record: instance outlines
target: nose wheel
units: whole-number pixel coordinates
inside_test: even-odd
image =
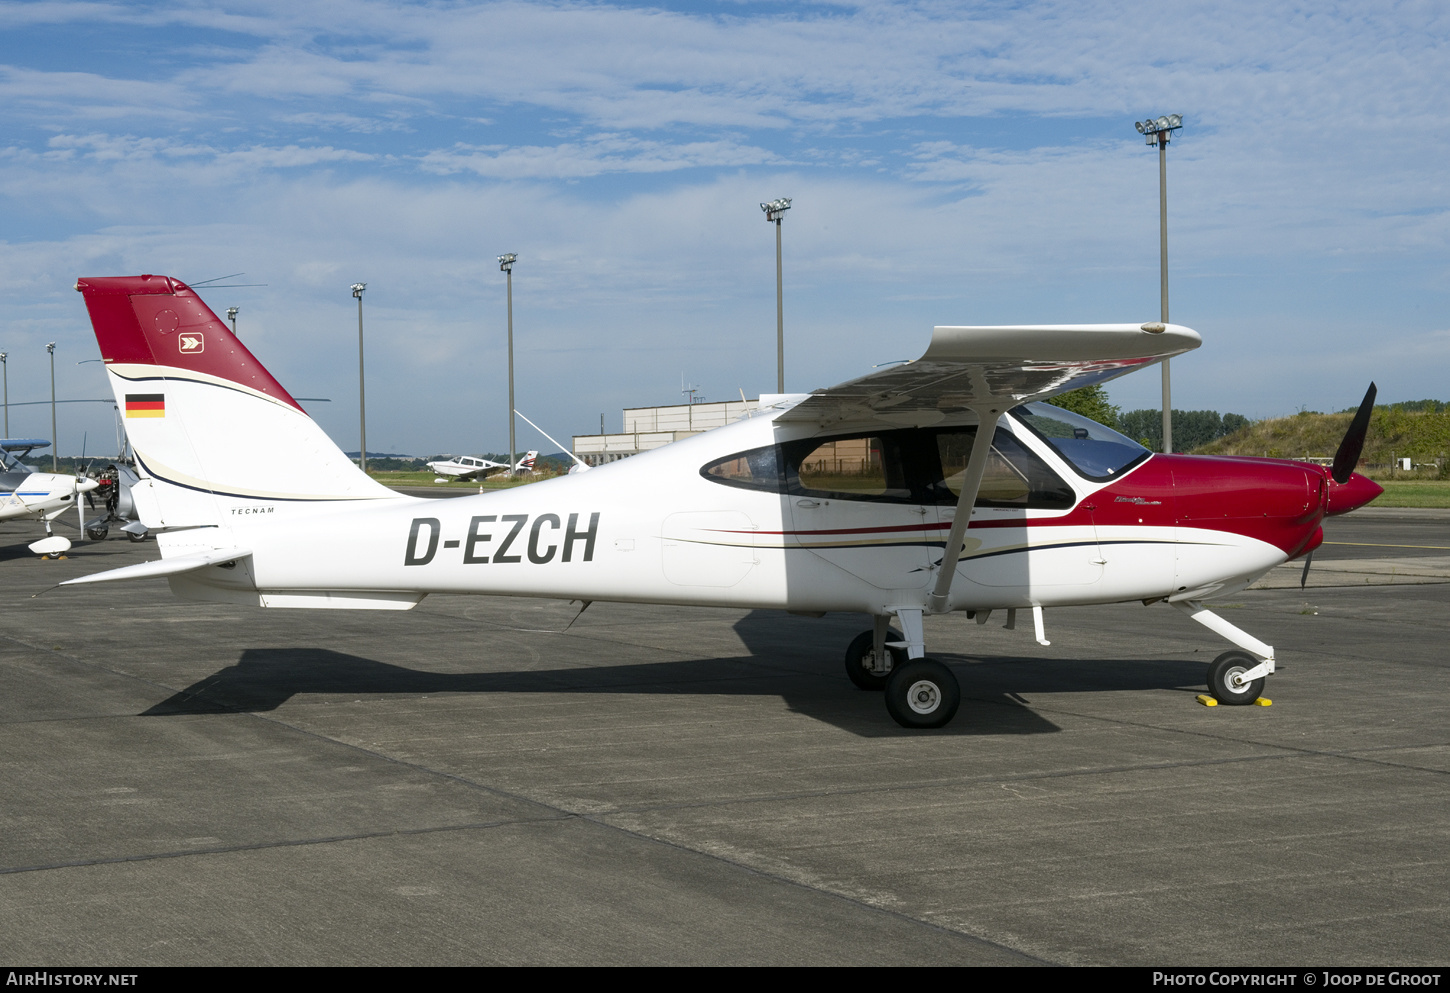
[[[1250,705],[1259,698],[1263,690],[1265,678],[1249,679],[1243,677],[1259,665],[1258,660],[1245,652],[1231,651],[1218,656],[1209,666],[1207,683],[1210,694],[1222,705]]]

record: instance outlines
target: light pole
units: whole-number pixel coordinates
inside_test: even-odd
[[[47,344],[47,349],[50,359],[50,372],[52,399],[52,439],[53,472],[58,472],[58,459],[56,417],[56,397],[54,367],[54,352],[56,345],[55,341]]]
[[[759,205],[765,213],[767,221],[774,223],[776,228],[777,312],[777,328],[778,332],[777,345],[778,373],[777,392],[784,393],[783,296],[781,245],[781,221],[785,213],[791,206],[792,198],[780,198]]]
[[[236,320],[239,308],[235,307],[231,307],[226,311],[226,315],[231,324],[231,327],[234,337],[236,336]]]
[[[364,352],[363,345],[363,319],[362,298],[366,287],[366,283],[358,282],[351,285],[352,296],[358,301],[359,366],[360,445],[360,468],[366,473],[365,410]]]
[[[501,271],[506,272],[507,284],[507,331],[508,361],[508,400],[509,404],[508,421],[509,445],[509,465],[508,474],[513,476],[515,457],[514,377],[514,364],[511,285],[512,268],[517,258],[517,253],[508,253],[497,257]]]
[[[0,352],[0,379],[3,379],[4,389],[4,436],[9,439],[8,418],[8,366],[7,362],[8,356],[8,352]]]
[[[1166,148],[1173,131],[1182,127],[1182,115],[1174,114],[1134,123],[1136,130],[1145,136],[1146,145],[1157,146],[1159,154],[1160,202],[1160,321],[1166,325],[1169,321],[1168,273],[1167,266],[1167,205],[1166,182]],[[1171,399],[1169,361],[1165,358],[1162,364],[1162,418],[1163,452],[1172,453]]]

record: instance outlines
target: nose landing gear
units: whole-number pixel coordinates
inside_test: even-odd
[[[1211,695],[1222,705],[1248,705],[1253,703],[1261,696],[1265,682],[1265,677],[1251,678],[1252,672],[1259,664],[1258,660],[1246,652],[1230,651],[1219,656],[1209,665],[1207,682]]]
[[[1276,671],[1273,647],[1262,642],[1203,607],[1202,602],[1190,601],[1171,602],[1173,606],[1181,610],[1193,619],[1238,646],[1243,651],[1231,651],[1218,656],[1209,666],[1207,683],[1210,693],[1219,703],[1227,705],[1248,705],[1258,700],[1263,690],[1266,676]]]

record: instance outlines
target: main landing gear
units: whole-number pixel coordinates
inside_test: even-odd
[[[889,628],[889,617],[875,616],[873,629],[862,632],[849,644],[844,661],[847,675],[858,688],[869,691],[883,691],[888,712],[899,725],[908,728],[940,728],[951,720],[960,705],[960,689],[954,676],[944,664],[923,656],[922,613],[920,609],[900,609],[896,613],[905,635]]]
[[[946,666],[933,659],[923,657],[911,661],[893,670],[885,688],[885,699],[888,712],[899,725],[908,728],[939,728],[948,723],[956,713],[960,703],[960,691],[956,678]]]
[[[859,634],[848,646],[844,661],[846,672],[852,683],[860,689],[868,691],[884,691],[894,668],[903,665],[908,659],[904,648],[883,647],[878,651],[874,645],[875,633],[872,629]],[[885,642],[902,642],[902,634],[887,628]]]

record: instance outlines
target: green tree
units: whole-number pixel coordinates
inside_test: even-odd
[[[1231,413],[1221,415],[1215,411],[1183,411],[1175,408],[1172,412],[1174,445],[1175,452],[1188,452],[1202,447],[1224,436],[1248,427],[1252,422],[1242,415]],[[1162,434],[1161,409],[1141,409],[1122,413],[1116,428],[1155,452],[1161,450]]]
[[[1077,413],[1112,428],[1116,429],[1118,424],[1119,408],[1110,404],[1105,386],[1097,384],[1064,393],[1052,398],[1048,402],[1063,409]]]

